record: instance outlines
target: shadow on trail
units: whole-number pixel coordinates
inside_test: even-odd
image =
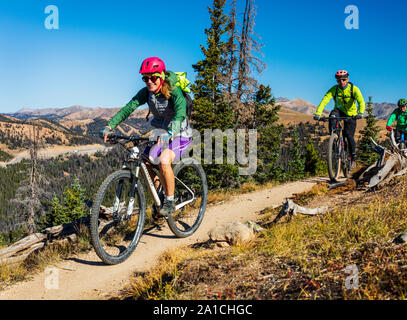
[[[166,239],[179,239],[174,235],[168,235],[158,234],[151,232],[154,231],[156,229],[157,231],[161,231],[162,229],[161,225],[155,224],[153,226],[144,230],[142,236],[147,236],[159,238]],[[141,237],[140,242],[142,242],[142,238]]]
[[[307,178],[301,181],[313,183],[321,183],[321,182],[330,184],[331,185],[347,181],[348,179],[344,177],[340,177],[335,180],[337,181],[333,181],[328,177],[310,177],[312,178]]]
[[[85,260],[74,257],[66,259],[67,260],[86,265],[97,266],[108,266],[108,265],[101,261],[93,261]]]

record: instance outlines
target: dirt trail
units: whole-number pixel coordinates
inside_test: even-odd
[[[308,179],[246,194],[234,196],[226,202],[208,207],[202,224],[195,234],[188,238],[181,239],[175,238],[166,225],[161,231],[154,229],[144,233],[136,250],[128,260],[119,265],[107,266],[102,263],[93,251],[63,261],[51,266],[54,271],[51,277],[49,272],[44,272],[34,276],[31,280],[15,284],[0,293],[0,300],[7,299],[25,299],[63,300],[104,299],[114,294],[123,287],[134,272],[144,272],[154,266],[159,256],[168,249],[183,245],[193,244],[198,241],[204,241],[208,239],[208,231],[214,227],[233,221],[240,221],[244,222],[248,220],[256,221],[259,211],[267,207],[275,207],[281,205],[289,197],[296,193],[307,191],[321,179]]]

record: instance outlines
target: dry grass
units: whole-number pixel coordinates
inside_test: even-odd
[[[195,251],[190,248],[179,248],[167,251],[163,254],[161,256],[155,267],[146,273],[136,273],[131,280],[131,284],[122,290],[121,296],[113,299],[129,299],[129,298],[158,300],[161,299],[172,299],[176,298],[177,294],[175,290],[178,276],[182,270],[178,268],[181,262],[184,262],[188,259],[199,259],[203,257],[202,253],[199,251]]]
[[[11,265],[0,265],[0,290],[1,290],[13,283],[26,280],[34,275],[44,271],[47,266],[57,263],[63,259],[78,253],[90,250],[91,249],[90,238],[90,234],[88,228],[84,225],[80,225],[77,231],[77,237],[75,241],[62,244],[55,244],[30,255],[27,259],[22,262]]]
[[[133,288],[143,288],[127,292],[126,298],[145,299],[324,299],[404,299],[407,295],[407,249],[405,245],[397,245],[391,242],[397,235],[407,227],[407,209],[406,178],[400,178],[388,186],[374,192],[349,191],[350,187],[345,191],[345,195],[327,191],[327,186],[322,184],[305,194],[297,195],[296,199],[304,205],[321,201],[320,205],[335,203],[339,204],[326,214],[318,217],[298,216],[275,224],[268,228],[254,241],[244,245],[225,249],[201,249],[196,252],[189,250],[177,254],[177,258],[169,258],[168,253],[165,258],[172,263],[167,271],[164,263],[143,278],[151,280],[141,282],[141,276]],[[345,267],[354,264],[358,267],[359,275],[359,288],[350,290],[345,288],[346,275]],[[280,208],[263,210],[263,225],[273,220]],[[341,200],[347,196],[353,200],[348,202]]]

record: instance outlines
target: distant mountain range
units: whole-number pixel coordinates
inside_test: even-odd
[[[314,114],[317,108],[318,107],[309,102],[305,100],[298,98],[292,100],[282,97],[276,98],[276,102],[284,108],[306,114]],[[390,115],[397,106],[396,104],[388,103],[373,103],[373,112],[375,116],[379,119],[383,120],[387,120]],[[324,113],[328,113],[330,112],[324,109]]]
[[[14,113],[10,113],[6,115],[23,120],[37,118],[45,118],[57,120],[69,119],[74,120],[84,120],[92,118],[105,117],[107,118],[119,110],[119,108],[93,108],[76,105],[77,106],[73,106],[64,108],[51,108],[37,109],[25,108],[21,109]]]
[[[120,108],[93,108],[77,105],[65,108],[49,108],[39,109],[23,108],[14,113],[0,115],[0,147],[10,149],[18,148],[23,145],[29,131],[28,126],[33,119],[40,118],[45,131],[42,134],[45,143],[54,144],[78,143],[81,138],[84,141],[94,142],[99,140],[98,133],[101,128],[118,112]],[[308,101],[298,98],[292,100],[282,97],[278,97],[275,102],[282,106],[279,113],[281,123],[312,121],[312,116],[315,112],[317,107]],[[128,119],[119,126],[117,130],[124,134],[134,134],[144,133],[152,129],[150,122],[145,120],[149,109],[145,108],[136,110],[132,113]],[[387,119],[391,113],[397,106],[390,103],[374,103],[373,106],[375,115],[380,119]],[[325,110],[324,113],[329,115],[329,110]]]
[[[14,113],[4,115],[23,120],[39,118],[48,119],[55,121],[69,128],[75,128],[80,133],[87,133],[85,127],[94,122],[105,122],[110,119],[113,115],[117,113],[120,108],[93,108],[76,105],[71,107],[61,108],[49,108],[39,109],[23,108]],[[284,97],[280,97],[275,100],[282,108],[310,115],[315,113],[317,107],[311,103],[300,98],[296,98],[292,100]],[[392,112],[397,106],[396,104],[386,103],[373,103],[374,113],[379,119],[387,119]],[[140,121],[147,116],[148,110],[146,109],[139,109],[132,113],[128,121],[136,123],[136,129],[140,131],[143,127],[150,128],[146,121]],[[330,113],[327,109],[324,113]]]
[[[51,119],[58,122],[68,124],[70,121],[76,125],[82,122],[87,124],[93,120],[99,119],[108,120],[121,108],[93,108],[76,105],[71,107],[61,108],[49,108],[39,109],[23,108],[14,113],[9,113],[5,115],[24,120],[36,118]],[[284,97],[280,97],[275,100],[283,108],[305,114],[314,114],[317,107],[311,103],[300,98],[296,98],[292,100]],[[373,103],[374,113],[379,119],[387,119],[395,108],[397,108],[397,104],[385,103]],[[141,119],[147,115],[148,109],[139,109],[132,113],[129,120]],[[326,114],[330,112],[325,109]],[[67,125],[70,127],[73,125]]]

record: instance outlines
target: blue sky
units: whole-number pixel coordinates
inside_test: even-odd
[[[21,108],[85,106],[94,107],[122,107],[143,85],[138,72],[141,61],[148,56],[159,56],[165,61],[168,69],[175,71],[187,71],[190,81],[196,79],[191,65],[202,59],[200,44],[205,44],[204,29],[210,26],[207,6],[212,4],[212,0],[187,1],[183,0],[166,1],[156,0],[152,6],[146,0],[120,0],[116,1],[98,0],[48,0],[14,1],[0,0],[0,112],[14,112]],[[406,57],[407,1],[349,0],[344,1],[300,0],[256,0],[257,10],[255,31],[261,38],[263,58],[268,67],[263,73],[255,76],[260,82],[270,86],[275,97],[302,98],[318,105],[325,92],[335,83],[333,75],[338,68],[350,71],[352,83],[360,87],[365,99],[372,95],[375,102],[395,102],[401,97],[407,97],[407,66]],[[44,11],[47,5],[56,5],[59,10],[59,30],[48,30],[43,26],[47,15]],[[359,30],[349,30],[345,28],[345,8],[349,5],[356,5],[359,10]],[[243,13],[244,0],[238,0],[238,13]]]

